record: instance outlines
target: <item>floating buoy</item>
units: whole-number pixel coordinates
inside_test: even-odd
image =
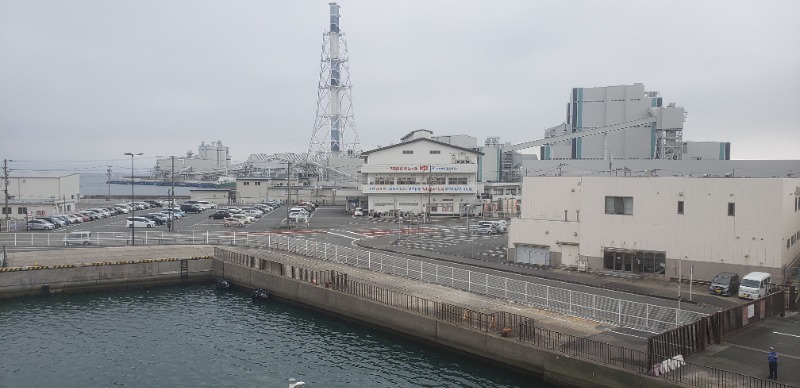
[[[216,284],[216,288],[219,290],[227,290],[231,288],[231,283],[228,281],[224,279],[218,279]]]
[[[269,294],[266,290],[262,289],[256,289],[252,291],[251,297],[255,300],[265,301],[269,299]]]

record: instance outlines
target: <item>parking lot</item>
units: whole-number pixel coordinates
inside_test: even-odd
[[[213,239],[212,243],[230,240],[233,236],[262,235],[268,233],[296,235],[319,241],[350,245],[356,240],[395,235],[399,237],[399,245],[420,250],[438,251],[480,259],[502,261],[505,257],[506,234],[475,234],[480,219],[469,219],[469,229],[471,233],[467,234],[467,220],[456,218],[435,218],[429,223],[410,222],[389,218],[354,217],[339,206],[327,206],[319,207],[309,215],[307,222],[301,218],[299,223],[290,218],[287,223],[288,209],[285,205],[267,212],[252,222],[237,227],[225,226],[225,220],[209,218],[217,209],[210,209],[197,213],[187,213],[170,225],[164,224],[132,230],[126,227],[127,220],[133,213],[115,215],[88,222],[75,223],[50,230],[24,231],[17,227],[16,233],[3,233],[0,238],[10,249],[34,249],[38,247],[64,245],[64,240],[72,231],[92,231],[92,246],[116,246],[130,244],[131,232],[135,235],[135,244],[150,244],[169,243],[179,237],[190,242],[198,242],[208,239]],[[166,209],[157,207],[134,211],[137,217]],[[68,247],[78,250],[83,246],[75,244]],[[101,205],[86,205],[95,209]]]

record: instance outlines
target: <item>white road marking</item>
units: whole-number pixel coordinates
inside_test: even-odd
[[[360,238],[349,236],[337,233],[334,233],[330,231],[324,231],[325,233],[330,234],[341,237],[347,238],[353,240],[359,240]],[[355,232],[354,234],[356,234]]]
[[[790,336],[800,338],[800,335],[789,334],[785,333],[777,332],[773,331],[774,334]]]
[[[613,330],[612,329],[612,333],[629,336],[639,338],[646,339],[650,337],[645,337],[632,334],[620,332]]]

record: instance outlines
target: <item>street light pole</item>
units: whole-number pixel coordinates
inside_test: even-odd
[[[132,206],[131,213],[131,218],[135,217],[135,204],[133,204],[134,200],[134,157],[137,156],[143,155],[143,153],[132,153],[128,152],[123,154],[131,157],[131,182],[130,180],[131,188],[131,202]],[[131,223],[131,246],[135,245],[135,219]]]
[[[174,200],[175,192],[174,194],[175,186],[175,169],[174,171],[175,156],[171,156],[171,189],[169,199],[169,204],[170,208],[169,215],[169,221],[170,231],[174,232],[178,231],[175,229],[177,229],[175,221],[176,221],[174,211]]]

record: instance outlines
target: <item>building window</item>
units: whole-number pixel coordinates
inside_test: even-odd
[[[416,178],[412,177],[398,177],[397,180],[397,185],[412,185],[416,184]]]
[[[413,150],[403,150],[403,154],[413,154]]]
[[[256,181],[255,184],[256,185],[261,185],[261,182],[260,181]]]
[[[243,184],[244,186],[248,186],[250,182],[246,181],[244,181]]]
[[[467,178],[465,177],[452,177],[448,178],[448,184],[453,185],[466,185],[467,183]]]
[[[643,251],[635,252],[626,252],[604,251],[604,268],[609,270],[631,272],[645,274],[664,274],[666,266],[666,255],[662,252]]]
[[[430,150],[430,154],[440,154],[440,150]]]
[[[9,207],[3,207],[2,210],[2,214],[11,214],[11,208]]]
[[[678,208],[677,210],[678,214],[684,214],[684,201],[678,201]]]
[[[728,216],[735,216],[735,203],[728,203]]]
[[[633,197],[616,197],[606,196],[605,199],[605,214],[613,214],[632,215],[633,207]]]
[[[28,210],[27,212],[27,207],[19,207],[18,210],[18,214],[27,214]]]

